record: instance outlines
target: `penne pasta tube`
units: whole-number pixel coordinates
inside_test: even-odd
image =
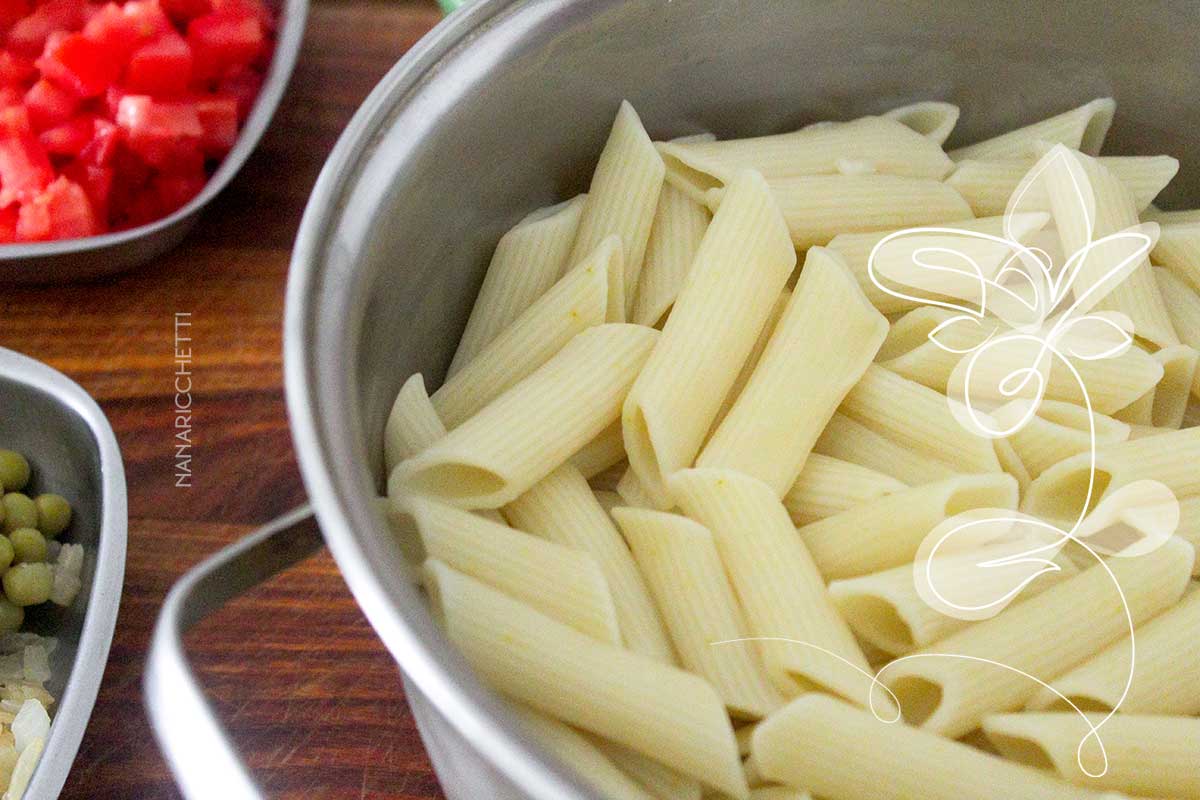
[[[743,719],[760,719],[782,704],[783,700],[767,678],[756,647],[718,644],[746,637],[746,624],[710,532],[702,525],[679,515],[631,507],[617,507],[612,512],[663,615],[683,667],[705,678],[723,699],[731,715]]]
[[[773,179],[770,186],[785,220],[794,246],[799,250],[828,243],[838,234],[889,230],[961,220],[972,216],[969,206],[952,187],[935,180],[878,174],[861,175],[820,175]],[[720,208],[726,189],[711,189],[705,195],[705,203],[711,208]]]
[[[809,790],[828,800],[915,800],[994,800],[1001,786],[1004,796],[1026,800],[1100,800],[1098,795],[1059,780],[1043,772],[1006,761],[972,747],[904,724],[886,724],[868,712],[852,707],[831,697],[814,693],[803,695],[758,725],[751,747],[759,769],[766,778]]]
[[[1200,495],[1179,499],[1180,520],[1176,530],[1176,535],[1193,545],[1200,555]],[[1193,575],[1200,575],[1200,556],[1194,570]]]
[[[888,330],[887,320],[870,305],[838,256],[823,248],[811,248],[787,306],[749,380],[729,412],[696,459],[696,467],[735,470],[760,479],[782,497],[795,482],[815,442],[846,395],[867,369]]]
[[[709,433],[710,438],[724,420],[749,381],[779,322],[790,301],[792,294],[790,290],[784,289],[773,306],[750,352],[746,357],[740,370],[733,384],[726,394],[721,407],[716,416]]]
[[[942,145],[952,132],[960,114],[959,107],[950,103],[935,101],[921,101],[892,109],[881,115],[885,118],[896,120],[940,145]]]
[[[563,722],[628,747],[736,799],[749,797],[733,733],[720,697],[702,678],[624,649],[597,641],[438,561],[426,562],[425,584],[446,633],[483,680],[499,692]]]
[[[627,101],[623,101],[592,177],[568,263],[577,263],[594,250],[609,236],[616,235],[620,239],[623,276],[620,287],[610,287],[608,322],[625,321],[632,305],[665,172],[663,161],[646,133],[636,112]]]
[[[867,663],[853,635],[830,601],[823,578],[795,532],[788,515],[772,489],[758,479],[730,470],[690,469],[677,472],[670,480],[673,496],[685,512],[710,530],[745,612],[751,636],[767,638],[758,642],[769,676],[786,697],[818,687],[829,690],[859,704],[867,703],[871,681]],[[744,647],[748,644],[729,644],[724,647]]]
[[[1137,206],[1126,187],[1100,162],[1088,156],[1075,154],[1089,184],[1095,207],[1085,215],[1080,205],[1077,177],[1067,168],[1047,169],[1044,173],[1046,190],[1064,252],[1068,256],[1079,252],[1091,243],[1139,224]],[[1079,263],[1073,285],[1077,296],[1081,292],[1103,282],[1106,289],[1103,297],[1093,307],[1097,309],[1121,312],[1132,321],[1134,334],[1161,348],[1179,343],[1148,261],[1144,259],[1118,283],[1103,277],[1118,264],[1118,254],[1108,245],[1093,250]],[[1122,246],[1121,259],[1126,255]]]
[[[887,277],[905,276],[916,279],[925,277],[912,270],[912,259],[918,248],[933,246],[949,246],[971,258],[984,276],[992,279],[1015,249],[1011,245],[939,231],[935,233],[909,233],[890,241],[887,247],[876,254],[876,275],[887,285],[893,284]],[[917,301],[898,297],[886,292],[872,280],[868,263],[876,245],[886,237],[896,234],[895,230],[861,233],[838,233],[827,246],[841,255],[870,302],[882,313],[890,314],[921,307]],[[1014,213],[1008,218],[1006,231],[1005,217],[998,216],[942,222],[930,227],[984,234],[988,236],[1007,238],[1010,234],[1017,242],[1026,243],[1047,224],[1049,214],[1042,212],[1029,213]],[[952,291],[960,298],[977,292],[977,282],[957,281],[946,273],[939,273],[929,286],[922,287],[931,299],[945,299],[946,291]],[[905,292],[911,294],[911,287],[904,287]]]
[[[1174,328],[1183,344],[1195,350],[1200,350],[1200,295],[1185,281],[1170,270],[1163,267],[1154,267],[1155,276]],[[1193,396],[1200,400],[1200,370],[1193,379],[1190,391]]]
[[[1159,237],[1151,254],[1152,261],[1168,269],[1176,276],[1183,280],[1195,291],[1200,292],[1200,223],[1199,219],[1194,222],[1179,223],[1165,222],[1160,225]]]
[[[1024,465],[1016,451],[1006,439],[997,438],[992,440],[996,455],[1001,467],[1002,471],[1010,475],[1017,481],[1019,497],[1024,495],[1032,479],[1028,470]]]
[[[656,800],[657,796],[649,791],[635,779],[619,768],[609,756],[585,736],[564,723],[527,708],[517,706],[512,709],[527,733],[547,751],[568,767],[588,785],[605,797],[624,798],[631,800]]]
[[[619,418],[568,459],[583,475],[587,480],[620,463],[625,459],[623,434]]]
[[[753,733],[759,722],[755,721],[742,724],[735,728],[735,738],[737,742],[739,750],[739,755],[744,759],[750,755],[750,746]]]
[[[625,501],[621,497],[616,491],[595,490],[593,493],[597,501],[606,514],[611,514],[611,509],[618,506],[626,505]]]
[[[1158,208],[1152,204],[1142,211],[1141,217],[1146,221],[1154,221],[1163,226],[1172,225],[1170,226],[1189,224],[1200,222],[1200,209],[1196,209],[1165,211]]]
[[[915,486],[946,479],[955,475],[955,470],[950,466],[909,449],[841,413],[835,413],[814,447],[814,452],[838,459],[882,473],[902,482]]]
[[[659,501],[649,493],[632,468],[628,467],[618,482],[616,489],[616,493],[622,500],[624,504],[632,507],[652,509],[659,507]]]
[[[854,578],[832,581],[829,586],[830,594],[839,610],[857,636],[883,651],[890,656],[903,655],[927,646],[948,635],[969,625],[971,621],[948,615],[930,605],[918,594],[914,581],[914,568],[910,563]],[[1022,589],[1023,597],[1029,597],[1077,573],[1077,569],[1068,558],[1057,559],[1060,571],[1043,573]],[[976,563],[982,560],[977,552],[966,556]]]
[[[1043,400],[1036,413],[1025,425],[1008,437],[1010,443],[1033,478],[1060,461],[1090,449],[1093,435],[1097,444],[1108,444],[1128,440],[1130,433],[1130,426],[1106,415],[1093,412],[1089,414],[1087,408],[1061,401]]]
[[[951,169],[951,163],[937,142],[895,119],[884,117],[864,117],[850,122],[819,123],[788,133],[750,138],[707,142],[659,142],[657,146],[667,166],[667,180],[698,199],[707,190],[727,185],[739,170],[755,170],[769,180],[797,176],[832,174],[838,172],[838,162],[846,160],[866,162],[878,173],[939,180]]]
[[[809,457],[796,481],[783,498],[783,502],[794,524],[802,525],[826,518],[906,488],[904,483],[884,473],[846,461],[814,452]]]
[[[638,784],[657,800],[700,800],[702,793],[700,782],[683,775],[636,751],[603,739],[592,737],[592,742],[614,765]]]
[[[658,509],[667,509],[666,477],[678,469],[690,466],[795,264],[795,252],[789,242],[779,210],[761,176],[746,171],[735,178],[727,190],[727,200],[715,214],[700,245],[688,279],[669,316],[660,339],[625,400],[622,417],[626,451],[631,467]]]
[[[636,288],[630,320],[637,324],[655,326],[665,315],[682,289],[711,216],[707,208],[667,182],[662,186],[646,251],[645,263]]]
[[[947,396],[877,365],[871,365],[847,395],[840,408],[841,412],[894,441],[927,457],[942,462],[959,473],[1000,472],[1000,465],[991,442],[974,431],[967,430],[952,414]]]
[[[644,580],[618,530],[578,470],[565,463],[504,507],[505,514],[515,528],[591,555],[603,574],[612,597],[623,642],[629,649],[668,664],[675,663],[672,647]],[[541,590],[536,581],[531,581],[536,592]]]
[[[1098,153],[1113,119],[1116,105],[1112,98],[1100,98],[1069,111],[950,152],[950,157],[957,162],[967,159],[1001,159],[1028,156],[1038,142],[1060,143],[1093,156]]]
[[[1135,628],[1136,656],[1132,682],[1125,692],[1130,671],[1132,650],[1129,636],[1125,637],[1050,683],[1055,689],[1082,710],[1107,712],[1119,709],[1122,714],[1151,714],[1194,715],[1200,712],[1200,638],[1193,634],[1200,629],[1200,591],[1192,589],[1178,604]],[[1034,695],[1026,705],[1026,709],[1059,711],[1072,710],[1068,703],[1048,689],[1043,689]]]
[[[549,289],[565,273],[586,195],[580,195],[566,202],[533,212],[502,237],[496,247],[447,375],[447,379],[472,360],[483,348]]]
[[[751,800],[812,800],[811,796],[806,792],[781,786],[760,786],[751,789],[750,796]]]
[[[622,643],[617,614],[609,587],[597,562],[589,553],[540,538],[429,498],[412,496],[405,499],[405,508],[414,520],[426,554],[527,604],[550,617],[599,640],[614,644]]]
[[[1128,605],[1128,616],[1136,626],[1173,605],[1181,596],[1189,579],[1195,555],[1191,547],[1174,537],[1158,548],[1142,556],[1109,559],[1104,566],[1096,564],[1075,576],[1005,609],[1002,613],[976,623],[926,648],[888,665],[880,677],[895,694],[908,723],[945,736],[956,737],[973,730],[988,713],[1020,709],[1040,688],[1034,678],[1049,682],[1103,649],[1129,631],[1123,598]]]
[[[977,216],[1004,215],[1012,195],[1037,161],[1031,157],[988,161],[970,159],[959,161],[954,171],[945,181],[962,195]],[[1145,210],[1178,172],[1179,163],[1176,158],[1164,156],[1131,156],[1101,157],[1097,160],[1116,177],[1129,192],[1138,212]]]
[[[1188,799],[1200,797],[1200,720],[1182,717],[1120,714],[1105,720],[1105,715],[1093,713],[1086,715],[1092,726],[1100,725],[1098,736],[1103,742],[1103,753],[1094,737],[1081,744],[1092,729],[1079,715],[1073,713],[1041,713],[999,714],[986,717],[983,723],[984,732],[1001,753],[1009,760],[1041,769],[1047,769],[1073,784],[1098,789],[1110,789],[1134,795]],[[1080,768],[1080,759],[1087,770]]]
[[[1116,419],[1132,424],[1150,425],[1159,428],[1178,429],[1182,424],[1196,378],[1197,360],[1200,356],[1195,349],[1184,344],[1165,347],[1150,356],[1163,367],[1163,376],[1160,382],[1139,399],[1113,414]]]
[[[401,461],[418,453],[446,434],[446,429],[429,400],[422,375],[418,373],[409,377],[402,386],[393,404],[386,422],[384,436],[385,468],[388,474]]]
[[[616,237],[609,237],[494,338],[470,361],[444,383],[431,397],[434,408],[447,429],[452,430],[509,388],[530,374],[557,353],[578,333],[604,322],[608,298],[609,276],[620,269],[620,243]]]
[[[999,472],[992,474],[956,476],[943,481],[904,489],[799,528],[799,534],[825,580],[842,579],[875,572],[911,562],[925,537],[945,519],[973,509],[1015,509],[1018,501],[1018,485],[1012,476]]]
[[[1095,456],[1094,479],[1090,453],[1085,452],[1071,457],[1044,471],[1031,485],[1022,505],[1022,511],[1047,519],[1063,521],[1076,519],[1084,509],[1091,511],[1100,500],[1126,484],[1140,480],[1154,480],[1165,484],[1180,499],[1200,494],[1200,470],[1195,469],[1200,460],[1200,428],[1189,428],[1153,436],[1098,446]],[[1091,483],[1091,497],[1087,496]]]
[[[1081,381],[1094,412],[1111,414],[1137,400],[1158,383],[1163,375],[1162,365],[1139,347],[1131,347],[1115,357],[1090,361],[1072,359],[1071,364],[1078,376],[1078,380],[1060,359],[1043,355],[1039,344],[1030,340],[1012,340],[990,349],[986,358],[976,362],[972,386],[993,386],[1015,371],[1049,363],[1045,398],[1085,405]],[[955,325],[940,329],[937,343],[929,340],[929,333],[955,315],[945,309],[922,307],[908,313],[894,322],[877,360],[879,365],[913,381],[943,393],[947,391],[956,367],[965,356],[952,351],[972,348],[982,343],[989,333],[987,326]]]
[[[623,324],[607,324],[588,329],[574,338],[555,356],[429,448],[399,464],[389,478],[389,496],[403,489],[436,496],[452,504],[469,508],[496,508],[516,498],[611,424],[620,412],[620,406],[653,347],[658,333],[645,327]]]

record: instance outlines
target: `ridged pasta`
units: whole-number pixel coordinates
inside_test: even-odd
[[[711,216],[706,207],[670,184],[664,184],[658,200],[645,256],[645,263],[636,288],[630,321],[639,324],[654,326],[661,320],[674,302],[685,282]]]
[[[1028,156],[1035,145],[1041,142],[1059,143],[1091,155],[1097,155],[1115,114],[1115,101],[1111,98],[1099,98],[1072,110],[952,151],[948,154],[956,163],[966,159],[999,159]]]
[[[959,107],[951,103],[935,101],[920,101],[892,109],[881,115],[885,118],[894,119],[942,146],[952,132],[960,114]]]
[[[894,477],[860,465],[814,452],[809,457],[796,481],[783,498],[783,503],[795,525],[802,525],[822,519],[904,489],[906,485]]]
[[[917,452],[873,430],[841,413],[835,413],[814,446],[814,452],[845,461],[882,473],[907,484],[914,486],[946,479],[955,475],[955,468]]]

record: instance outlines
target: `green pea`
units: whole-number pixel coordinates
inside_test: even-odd
[[[0,535],[0,574],[9,568],[15,558],[15,551],[12,543],[6,536]]]
[[[37,496],[34,501],[36,506],[38,521],[37,527],[46,537],[55,538],[67,528],[71,521],[72,511],[70,504],[64,497],[56,494],[45,493]]]
[[[38,519],[37,508],[33,500],[27,496],[18,492],[11,492],[4,495],[0,500],[5,507],[5,515],[3,523],[4,532],[9,533],[20,528],[36,528]]]
[[[19,606],[27,606],[40,604],[48,601],[52,588],[53,582],[51,566],[45,563],[21,563],[12,567],[0,578],[5,594],[10,602]]]
[[[14,552],[16,563],[45,562],[47,555],[47,541],[41,532],[33,528],[19,528],[8,535]]]
[[[24,620],[25,613],[22,607],[14,604],[4,597],[0,597],[0,634],[12,633],[18,631]]]
[[[6,491],[19,491],[25,487],[30,477],[30,464],[21,454],[14,451],[0,449],[0,483],[5,487]]]

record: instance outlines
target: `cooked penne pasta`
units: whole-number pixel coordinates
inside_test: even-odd
[[[1037,160],[1032,155],[1027,158],[1016,158],[988,161],[970,159],[959,161],[954,171],[945,181],[962,195],[977,216],[997,215],[1005,213],[1010,197]],[[1177,173],[1179,166],[1178,160],[1169,156],[1119,156],[1115,157],[1101,157],[1097,160],[1122,183],[1132,196],[1135,207],[1139,212],[1146,209]]]
[[[447,379],[472,360],[494,338],[549,289],[569,267],[568,258],[575,239],[586,195],[581,195],[566,202],[533,212],[502,237],[496,247],[457,349],[447,373]]]
[[[622,249],[623,279],[620,287],[610,287],[608,322],[623,322],[631,309],[665,172],[663,161],[646,133],[636,112],[628,102],[622,102],[611,131],[593,174],[568,263],[576,263],[594,250],[609,236],[618,235]]]
[[[1094,412],[1090,413],[1084,407],[1060,401],[1044,400],[1035,415],[1019,430],[1009,436],[1008,440],[1033,478],[1058,462],[1089,449],[1093,436],[1097,444],[1108,444],[1128,440],[1130,433],[1130,426],[1111,417]]]
[[[1178,277],[1184,281],[1195,291],[1200,292],[1200,225],[1195,222],[1177,223],[1165,222],[1160,226],[1159,237],[1150,255],[1153,262],[1167,268]]]
[[[945,479],[955,475],[955,470],[948,465],[911,450],[841,413],[835,413],[814,447],[814,452],[838,459],[882,473],[907,484],[915,486]]]
[[[654,326],[663,318],[682,289],[711,216],[705,206],[670,184],[663,184],[647,246],[644,266],[637,284],[630,321],[639,324]]]
[[[589,554],[595,559],[611,592],[623,642],[630,649],[668,664],[675,663],[672,647],[644,580],[618,530],[577,469],[566,463],[552,472],[524,493],[505,506],[504,511],[513,526],[534,535]],[[534,592],[542,589],[533,582]]]
[[[1200,720],[1181,717],[1121,714],[1105,719],[1105,715],[1096,713],[1086,715],[1092,726],[1103,724],[1098,735],[1103,741],[1103,754],[1094,736],[1080,748],[1080,743],[1093,729],[1076,713],[1023,713],[991,715],[983,720],[984,732],[1003,755],[1013,761],[1052,771],[1071,783],[1097,789],[1110,789],[1140,796],[1169,797],[1189,800],[1200,796]],[[1087,770],[1080,768],[1080,759]]]
[[[393,485],[439,497],[455,505],[470,508],[496,508],[516,498],[612,423],[620,412],[620,406],[658,338],[653,329],[625,324],[605,324],[587,330],[573,338],[558,354],[426,450],[398,465],[389,479],[389,496],[393,495]]]
[[[1200,351],[1200,295],[1185,281],[1167,268],[1161,267],[1154,267],[1155,276],[1174,328],[1183,344]],[[1191,394],[1200,400],[1200,372],[1194,378],[1191,388]]]
[[[718,429],[749,381],[777,325],[789,303],[792,295],[790,290],[784,289],[766,319],[750,352],[745,358],[741,369],[727,393],[710,429],[709,438]]]
[[[446,429],[431,403],[424,384],[423,376],[419,372],[409,377],[402,386],[390,411],[385,427],[384,435],[385,469],[388,474],[401,461],[418,453],[446,434]]]
[[[1093,156],[1098,153],[1113,119],[1116,104],[1112,98],[1099,98],[1077,108],[1023,127],[950,152],[950,157],[957,162],[967,159],[999,159],[1028,156],[1038,142],[1060,143]]]
[[[561,721],[633,749],[713,788],[744,800],[748,795],[732,730],[720,698],[702,678],[635,653],[595,640],[436,560],[426,562],[425,583],[436,613],[449,637],[484,681],[503,694]]]
[[[583,734],[561,722],[525,707],[515,706],[513,710],[527,733],[544,748],[583,779],[584,783],[592,787],[604,797],[623,798],[630,800],[656,800],[657,796],[649,791],[639,782],[617,766],[613,759]]]
[[[591,735],[591,742],[599,750],[619,769],[647,791],[657,800],[700,800],[703,792],[700,783],[694,779],[687,777],[632,749]]]
[[[751,789],[750,796],[751,800],[812,800],[811,796],[807,792],[780,786],[759,786]]]
[[[649,493],[633,469],[628,467],[618,482],[616,489],[616,493],[622,500],[625,505],[638,508],[654,509],[659,507],[660,501]]]
[[[623,434],[619,418],[582,448],[570,457],[570,461],[582,474],[588,480],[625,460]]]
[[[1177,536],[1192,544],[1198,550],[1198,563],[1195,565],[1193,575],[1200,575],[1200,495],[1179,499],[1180,520],[1175,532]]]
[[[612,511],[663,615],[683,666],[708,680],[722,698],[732,716],[745,719],[761,719],[784,702],[767,677],[757,648],[719,643],[743,639],[747,634],[746,623],[709,530],[687,517],[646,509],[619,506]]]
[[[885,724],[867,711],[857,709],[828,696],[812,693],[800,697],[756,727],[751,748],[760,772],[767,778],[810,790],[829,800],[915,800],[995,800],[998,788],[1008,797],[1035,800],[1099,800],[1099,796],[1056,779],[1043,772],[1006,761],[972,747],[904,724]]]
[[[1150,356],[1163,367],[1163,377],[1155,387],[1125,408],[1113,413],[1116,419],[1132,424],[1150,425],[1160,428],[1179,428],[1182,424],[1192,390],[1195,383],[1198,352],[1185,344],[1167,346]]]
[[[441,561],[458,571],[482,581],[557,620],[601,641],[619,645],[622,641],[615,607],[609,586],[596,560],[589,553],[537,537],[429,498],[412,496],[405,499],[404,507],[414,520],[427,556]]]
[[[699,247],[691,273],[669,316],[660,339],[623,405],[622,416],[626,452],[633,470],[658,508],[667,509],[666,476],[692,463],[722,403],[795,264],[796,257],[777,206],[764,180],[755,173],[743,172],[728,187],[727,201],[714,216]],[[729,269],[731,263],[740,264],[737,270]]]
[[[1071,359],[1071,365],[1079,376],[1078,380],[1060,359],[1043,354],[1039,343],[1026,339],[1010,339],[1002,345],[992,346],[985,358],[976,362],[972,386],[995,386],[1008,374],[1037,365],[1048,377],[1045,390],[1046,398],[1085,405],[1081,381],[1094,411],[1109,415],[1127,406],[1152,389],[1163,377],[1162,365],[1140,347],[1131,347],[1115,357],[1089,361]],[[955,315],[941,308],[923,307],[910,312],[894,322],[878,358],[879,365],[911,380],[943,393],[948,390],[955,368],[964,358],[963,353],[954,351],[977,347],[989,335],[990,327],[959,324],[943,328],[937,333],[938,342],[929,341],[930,332]]]
[[[782,497],[795,482],[815,442],[842,400],[866,370],[888,330],[887,320],[870,305],[838,256],[823,248],[811,248],[787,306],[749,380],[729,412],[697,458],[696,467],[735,470],[761,479]]]
[[[617,237],[609,237],[479,351],[477,355],[444,383],[431,397],[434,408],[447,429],[452,430],[509,388],[530,374],[557,353],[579,332],[604,322],[608,299],[609,278],[620,268],[620,243]]]
[[[670,479],[671,492],[683,510],[710,530],[746,614],[751,635],[767,638],[757,643],[775,686],[788,697],[818,687],[833,691],[856,703],[866,703],[870,683],[867,663],[850,630],[833,606],[820,573],[798,538],[783,506],[771,487],[756,479],[731,470],[691,469],[678,472]],[[723,647],[753,647],[750,643],[734,643]]]
[[[979,233],[992,237],[1010,237],[1024,244],[1046,225],[1050,215],[1043,212],[1011,214],[1006,226],[1004,217],[998,216],[942,222],[927,227],[938,229],[938,232],[912,233],[890,240],[886,248],[876,254],[876,278],[886,285],[893,285],[898,275],[914,281],[923,278],[928,284],[925,294],[932,299],[943,299],[947,292],[954,292],[959,298],[978,294],[978,282],[957,279],[945,272],[930,279],[914,271],[912,258],[919,248],[931,246],[950,247],[973,260],[983,278],[993,278],[1015,249],[1010,245],[978,237],[959,236],[941,229]],[[920,307],[920,302],[887,293],[872,279],[868,265],[872,253],[879,242],[899,231],[890,230],[864,233],[838,233],[827,246],[841,255],[870,302],[882,313],[891,314]],[[905,293],[911,294],[914,287],[905,287]]]
[[[788,177],[837,173],[839,160],[867,162],[878,173],[939,180],[947,174],[952,164],[937,142],[897,120],[883,117],[864,117],[850,122],[816,124],[789,133],[743,139],[706,142],[661,142],[657,144],[667,166],[667,180],[698,199],[707,190],[728,184],[737,172],[744,169],[755,170],[769,180]]]
[[[770,186],[785,220],[793,244],[799,251],[815,245],[827,245],[835,236],[842,233],[880,231],[961,220],[972,216],[969,206],[953,188],[937,180],[880,174],[861,175],[818,175],[773,179]],[[703,199],[710,208],[719,209],[727,190],[723,189],[710,189]]]
[[[1100,499],[1122,486],[1137,480],[1154,480],[1163,483],[1173,491],[1178,499],[1200,494],[1200,470],[1195,469],[1200,460],[1200,428],[1188,428],[1159,435],[1098,446],[1096,451],[1094,481],[1090,454],[1085,452],[1069,458],[1044,471],[1032,484],[1022,503],[1022,510],[1037,516],[1060,521],[1076,519],[1085,508],[1090,511]]]
[[[1182,594],[1188,582],[1195,555],[1190,546],[1175,537],[1150,553],[1135,557],[1110,559],[1104,567],[1098,564],[1034,596],[1013,604],[996,616],[978,622],[886,667],[880,679],[894,692],[909,723],[952,738],[973,730],[988,713],[1021,708],[1037,691],[1040,685],[1031,678],[1049,682],[1120,638],[1129,629],[1122,599],[1128,604],[1129,618],[1137,625],[1170,607]]]
[[[944,395],[877,365],[871,365],[847,395],[840,408],[841,412],[894,441],[927,457],[942,462],[959,473],[1000,472],[1000,466],[994,449],[989,440],[966,428],[955,418]]]
[[[892,109],[881,115],[885,118],[894,119],[942,146],[952,132],[960,114],[958,106],[946,102],[930,101],[921,101]]]
[[[1131,684],[1126,688],[1130,673],[1133,644],[1127,636],[1050,683],[1058,693],[1082,710],[1107,712],[1118,709],[1124,714],[1157,714],[1190,715],[1200,713],[1200,638],[1193,633],[1200,629],[1200,591],[1192,589],[1179,603],[1135,629],[1136,657]],[[1042,689],[1031,698],[1026,709],[1062,711],[1071,709],[1066,700],[1047,689]]]
[[[944,519],[972,509],[1015,509],[1018,502],[1018,485],[1012,476],[998,472],[990,474],[956,476],[943,481],[904,489],[799,528],[798,532],[825,580],[841,579],[881,571],[913,560],[923,539]]]
[[[797,525],[804,525],[836,514],[906,488],[904,483],[884,473],[846,461],[814,452],[810,455],[797,479],[782,500],[793,522]]]
[[[996,455],[1001,467],[1002,471],[1013,477],[1017,482],[1019,496],[1023,496],[1032,480],[1029,470],[1025,466],[1013,446],[1005,439],[992,439]]]

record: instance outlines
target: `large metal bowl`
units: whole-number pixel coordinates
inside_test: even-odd
[[[356,598],[414,687],[410,696],[449,798],[574,798],[588,795],[522,737],[497,697],[483,688],[434,624],[418,591],[401,578],[403,557],[371,500],[381,490],[381,432],[389,406],[404,377],[420,370],[435,387],[453,352],[492,249],[503,231],[531,209],[583,190],[621,98],[629,98],[656,139],[708,130],[723,136],[781,132],[818,119],[846,119],[923,98],[959,103],[964,113],[951,147],[1011,128],[1104,95],[1118,98],[1109,152],[1171,153],[1182,160],[1181,175],[1165,200],[1181,203],[1200,197],[1200,53],[1194,46],[1200,14],[1186,1],[1145,4],[913,0],[903,3],[784,0],[481,0],[453,14],[404,58],[365,102],[335,148],[312,195],[296,245],[289,282],[285,332],[286,384],[294,437],[307,487],[324,536]],[[191,767],[161,716],[158,731],[190,797],[213,780]],[[218,787],[237,797],[254,797],[252,781],[230,760],[231,781]],[[170,686],[171,664],[159,660],[150,679]],[[238,575],[232,552],[208,567]],[[253,544],[259,558],[270,530]]]
[[[70,499],[73,509],[72,524],[64,540],[85,546],[82,589],[70,608],[42,606],[30,610],[25,628],[59,640],[51,659],[52,676],[46,687],[58,701],[52,711],[53,722],[46,747],[25,796],[31,800],[57,797],[68,775],[89,719],[104,670],[117,616],[124,572],[127,528],[126,485],[116,438],[99,407],[78,385],[45,364],[0,347],[0,446],[27,454],[35,470],[29,492],[53,491]]]

